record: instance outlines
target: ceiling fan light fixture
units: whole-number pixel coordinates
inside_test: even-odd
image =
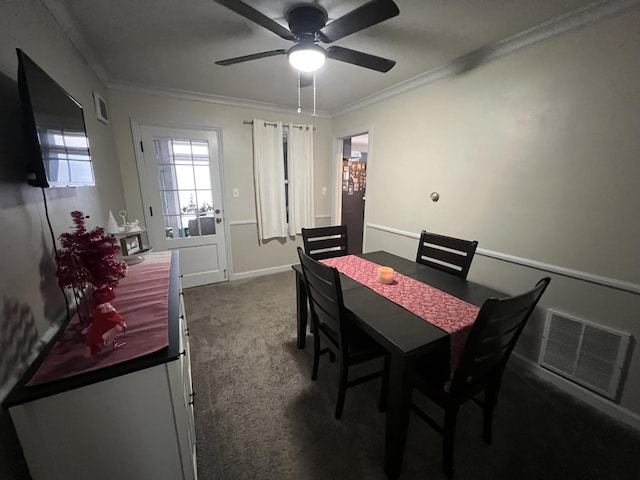
[[[314,44],[310,45],[298,44],[291,48],[288,52],[288,59],[290,64],[297,70],[303,72],[313,72],[319,69],[325,62],[326,58],[326,54],[323,48]]]

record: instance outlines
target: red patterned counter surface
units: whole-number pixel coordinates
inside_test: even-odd
[[[155,252],[146,254],[140,264],[130,266],[126,276],[120,281],[116,291],[116,297],[111,303],[124,318],[127,325],[126,333],[119,337],[120,342],[127,342],[119,348],[104,351],[90,357],[86,357],[86,336],[80,332],[81,328],[76,315],[69,323],[50,352],[27,384],[31,386],[54,381],[110,366],[155,352],[169,345],[167,311],[171,261],[171,252]]]
[[[377,272],[379,265],[368,261],[354,255],[349,255],[322,260],[322,263],[336,268],[345,275],[364,285],[421,318],[449,333],[451,346],[450,371],[452,375],[458,364],[469,333],[479,311],[479,307],[472,305],[444,292],[419,281],[394,272],[394,281],[390,284],[383,284],[377,281]]]

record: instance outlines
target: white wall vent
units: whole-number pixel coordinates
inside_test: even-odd
[[[606,397],[615,400],[630,338],[629,334],[600,326],[564,313],[549,309],[547,313],[539,362],[542,367],[546,368]]]

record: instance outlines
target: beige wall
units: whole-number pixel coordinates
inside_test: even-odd
[[[640,67],[636,57],[638,38],[633,31],[640,14],[636,9],[504,57],[453,78],[442,80],[334,119],[315,119],[315,193],[317,224],[330,224],[331,197],[321,195],[322,186],[331,186],[331,139],[366,130],[370,131],[367,218],[369,224],[416,235],[422,228],[479,240],[481,249],[634,284],[640,283],[640,231],[632,221],[640,210],[640,196],[633,194],[640,174],[640,162],[635,161],[640,144],[637,134]],[[129,121],[176,126],[218,127],[222,129],[226,216],[229,227],[233,272],[238,276],[265,273],[294,263],[297,240],[274,240],[260,246],[256,232],[252,174],[251,127],[241,122],[254,117],[280,121],[311,122],[295,114],[222,105],[196,99],[190,100],[133,92],[110,90],[112,115],[129,218],[144,218]],[[537,360],[546,306],[638,336],[640,296],[554,274],[552,285],[519,344],[518,353],[533,361]],[[547,272],[498,260],[478,254],[469,277],[510,293],[524,290]],[[366,250],[387,249],[413,259],[416,240],[370,227],[366,231]],[[632,355],[620,406],[640,415],[640,360]],[[428,200],[432,190],[442,195],[438,204]],[[231,195],[233,187],[241,190],[238,199]]]
[[[222,130],[222,160],[224,173],[225,203],[225,222],[229,225],[230,237],[227,243],[232,254],[231,275],[265,273],[273,269],[285,268],[297,262],[296,246],[301,244],[300,238],[275,239],[260,244],[257,233],[253,177],[252,127],[242,122],[255,118],[273,121],[313,124],[316,128],[314,139],[314,156],[315,208],[316,216],[330,215],[330,195],[322,195],[322,186],[329,186],[331,171],[331,139],[330,120],[325,118],[313,118],[292,113],[244,108],[213,103],[203,100],[191,100],[117,90],[111,90],[111,104],[120,165],[123,175],[127,208],[130,218],[144,219],[142,200],[138,182],[138,176],[130,125],[131,118],[141,124],[179,126],[216,127]],[[233,188],[239,188],[240,197],[232,197]],[[318,224],[323,221],[319,217]]]
[[[69,228],[69,211],[79,208],[92,216],[90,225],[103,224],[109,210],[128,209],[130,219],[144,219],[129,119],[142,123],[178,126],[218,127],[222,129],[226,216],[234,274],[249,275],[286,267],[296,261],[295,248],[300,239],[259,244],[256,231],[252,173],[251,127],[241,122],[254,118],[315,124],[315,197],[317,224],[330,224],[331,195],[321,195],[322,186],[331,188],[332,138],[370,131],[367,220],[369,224],[417,234],[422,228],[479,240],[480,248],[636,284],[640,283],[640,229],[637,225],[640,197],[637,193],[640,111],[639,12],[638,8],[502,58],[455,77],[442,80],[366,108],[333,119],[301,117],[293,113],[221,105],[195,99],[187,100],[104,88],[39,0],[8,0],[0,8],[0,183],[0,218],[4,231],[0,243],[4,256],[2,285],[4,322],[27,324],[34,331],[18,338],[18,354],[31,336],[40,336],[62,312],[63,305],[53,277],[55,269],[41,191],[25,185],[20,167],[23,156],[16,79],[16,47],[22,48],[84,105],[98,186],[45,191],[55,236]],[[543,304],[639,336],[640,296],[553,274],[553,281]],[[477,255],[469,277],[511,293],[523,289],[545,274],[541,271]],[[366,233],[366,250],[387,249],[413,259],[416,239],[369,227]],[[640,358],[634,351],[620,405],[640,415]],[[532,361],[538,354],[543,317],[539,313],[531,322],[517,350]],[[111,126],[97,122],[93,109],[92,90],[102,93],[110,108]],[[441,200],[434,204],[427,198],[432,190],[441,193]],[[231,196],[232,188],[240,188],[240,198]],[[19,366],[12,356],[10,368]]]
[[[40,1],[32,0],[2,1],[0,13],[0,222],[3,231],[0,237],[0,249],[3,253],[2,275],[0,279],[4,314],[0,322],[34,325],[34,334],[41,336],[64,311],[64,302],[55,277],[55,265],[52,254],[52,242],[46,217],[42,190],[27,185],[24,169],[25,147],[21,126],[22,118],[17,87],[17,47],[22,49],[83,106],[96,180],[96,187],[45,189],[53,233],[56,238],[72,226],[70,211],[80,210],[91,216],[88,226],[102,225],[110,207],[117,210],[124,207],[121,178],[111,128],[97,121],[93,104],[92,91],[97,90],[107,99],[107,92]],[[7,329],[3,326],[1,341],[2,361],[19,368],[15,358],[21,350],[26,327]],[[18,305],[22,313],[9,313]]]
[[[640,23],[639,8],[511,54],[453,78],[441,80],[387,100],[333,119],[333,135],[364,125],[371,125],[367,223],[414,234],[423,229],[479,240],[479,248],[640,285],[640,241],[638,180],[640,176],[640,108],[640,40],[637,27]],[[543,299],[544,307],[551,307],[640,337],[640,296],[553,274],[551,286]],[[545,272],[477,255],[469,277],[507,292],[518,292],[533,285]],[[414,259],[417,240],[371,227],[367,229],[366,250],[388,249]],[[640,415],[640,355],[634,351],[620,405]],[[543,317],[540,313],[528,326],[517,352],[535,361],[540,347]],[[441,198],[436,204],[428,200],[431,191],[439,191]]]
[[[17,47],[23,49],[31,58],[84,106],[86,128],[88,133],[96,181],[96,187],[45,189],[51,227],[56,238],[72,226],[70,212],[78,209],[91,216],[88,226],[101,225],[110,208],[116,211],[124,207],[123,189],[111,127],[97,122],[93,105],[92,91],[97,90],[108,100],[108,93],[39,0],[4,0],[0,4],[0,212],[2,265],[0,279],[0,401],[16,379],[11,374],[25,369],[24,361],[31,347],[37,347],[37,339],[55,326],[65,313],[64,297],[57,285],[52,243],[41,189],[28,186],[24,170],[25,148],[21,123],[22,119],[17,86]],[[15,433],[7,427],[11,424],[2,417],[0,424],[0,478],[22,478],[26,475]]]
[[[0,249],[3,253],[0,379],[0,395],[7,372],[23,369],[20,359],[65,310],[56,282],[50,235],[41,191],[26,184],[22,169],[24,155],[17,85],[16,47],[22,48],[84,106],[97,183],[96,187],[45,190],[50,218],[55,237],[70,227],[69,212],[78,208],[91,216],[90,227],[103,224],[109,210],[128,209],[130,218],[143,218],[129,119],[142,123],[221,127],[223,134],[226,205],[234,272],[250,274],[281,268],[296,261],[294,246],[300,241],[273,241],[260,247],[256,232],[251,160],[251,128],[241,122],[250,118],[315,123],[315,196],[317,224],[329,224],[331,198],[320,193],[323,186],[331,187],[331,138],[370,130],[367,222],[415,234],[423,228],[480,240],[480,248],[632,283],[640,283],[640,244],[638,179],[640,175],[640,110],[639,11],[637,9],[518,52],[451,79],[441,81],[332,120],[279,112],[218,105],[204,101],[182,100],[105,89],[39,0],[4,0],[0,5],[0,164]],[[640,296],[555,274],[542,304],[639,336]],[[528,287],[546,272],[477,255],[469,278],[514,293]],[[368,227],[366,249],[386,249],[413,259],[416,239]],[[23,468],[16,439],[1,421],[0,477],[10,476]],[[640,356],[633,351],[620,404],[640,416]],[[533,361],[538,354],[544,309],[531,321],[517,351]],[[93,108],[92,90],[100,91],[111,109],[111,126],[97,122]],[[431,190],[442,194],[438,204],[427,200]],[[231,197],[233,187],[241,190],[240,198]]]

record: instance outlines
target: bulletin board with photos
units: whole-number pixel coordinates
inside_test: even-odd
[[[342,190],[349,195],[353,195],[355,192],[364,191],[366,187],[366,162],[360,161],[343,160]]]

